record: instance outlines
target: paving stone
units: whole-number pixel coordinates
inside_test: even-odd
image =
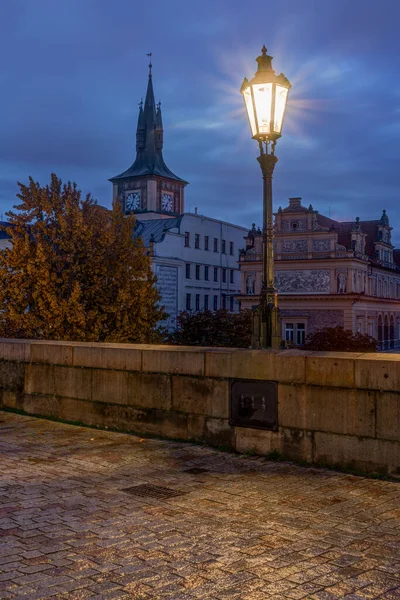
[[[165,598],[176,600],[298,600],[305,598],[316,600],[400,599],[400,487],[398,483],[370,479],[257,458],[247,460],[235,455],[191,444],[149,439],[73,426],[2,412],[0,427],[0,599],[58,600],[115,599],[155,600]],[[161,499],[130,496],[123,489],[144,483],[185,491],[184,495]],[[186,468],[205,467],[208,473],[194,476],[184,472]]]

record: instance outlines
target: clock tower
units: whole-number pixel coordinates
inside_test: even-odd
[[[169,169],[164,161],[162,152],[163,144],[163,131],[161,105],[155,103],[152,79],[152,65],[150,61],[147,91],[144,106],[142,101],[139,105],[139,112],[136,136],[136,159],[130,168],[109,180],[113,185],[113,199],[118,199],[126,213],[134,212],[138,219],[175,217],[184,213],[184,189],[188,182],[177,176]]]

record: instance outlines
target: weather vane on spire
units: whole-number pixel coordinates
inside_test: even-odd
[[[153,74],[152,73],[152,53],[147,53],[146,55],[148,56],[150,60],[149,61],[149,75]]]

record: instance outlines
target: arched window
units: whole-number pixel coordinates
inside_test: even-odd
[[[383,316],[379,315],[378,322],[378,340],[380,347],[382,346],[383,342],[383,324],[382,317]]]
[[[385,315],[384,322],[384,349],[387,349],[389,346],[390,333],[389,326],[389,320],[387,315]]]
[[[394,348],[395,342],[395,327],[393,314],[390,319],[390,348]]]

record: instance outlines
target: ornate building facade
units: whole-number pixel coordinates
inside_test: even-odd
[[[368,221],[340,222],[319,214],[311,205],[307,208],[302,205],[301,198],[290,198],[288,206],[275,214],[275,282],[278,293],[282,331],[282,339],[301,346],[307,334],[324,327],[340,325],[355,332],[367,334],[377,339],[383,349],[398,345],[400,337],[400,252],[395,250],[391,242],[391,229],[385,209],[379,220]],[[262,233],[254,226],[245,238],[246,248],[240,253],[239,262],[241,277],[241,294],[238,298],[243,309],[257,305],[261,287],[262,269]]]

